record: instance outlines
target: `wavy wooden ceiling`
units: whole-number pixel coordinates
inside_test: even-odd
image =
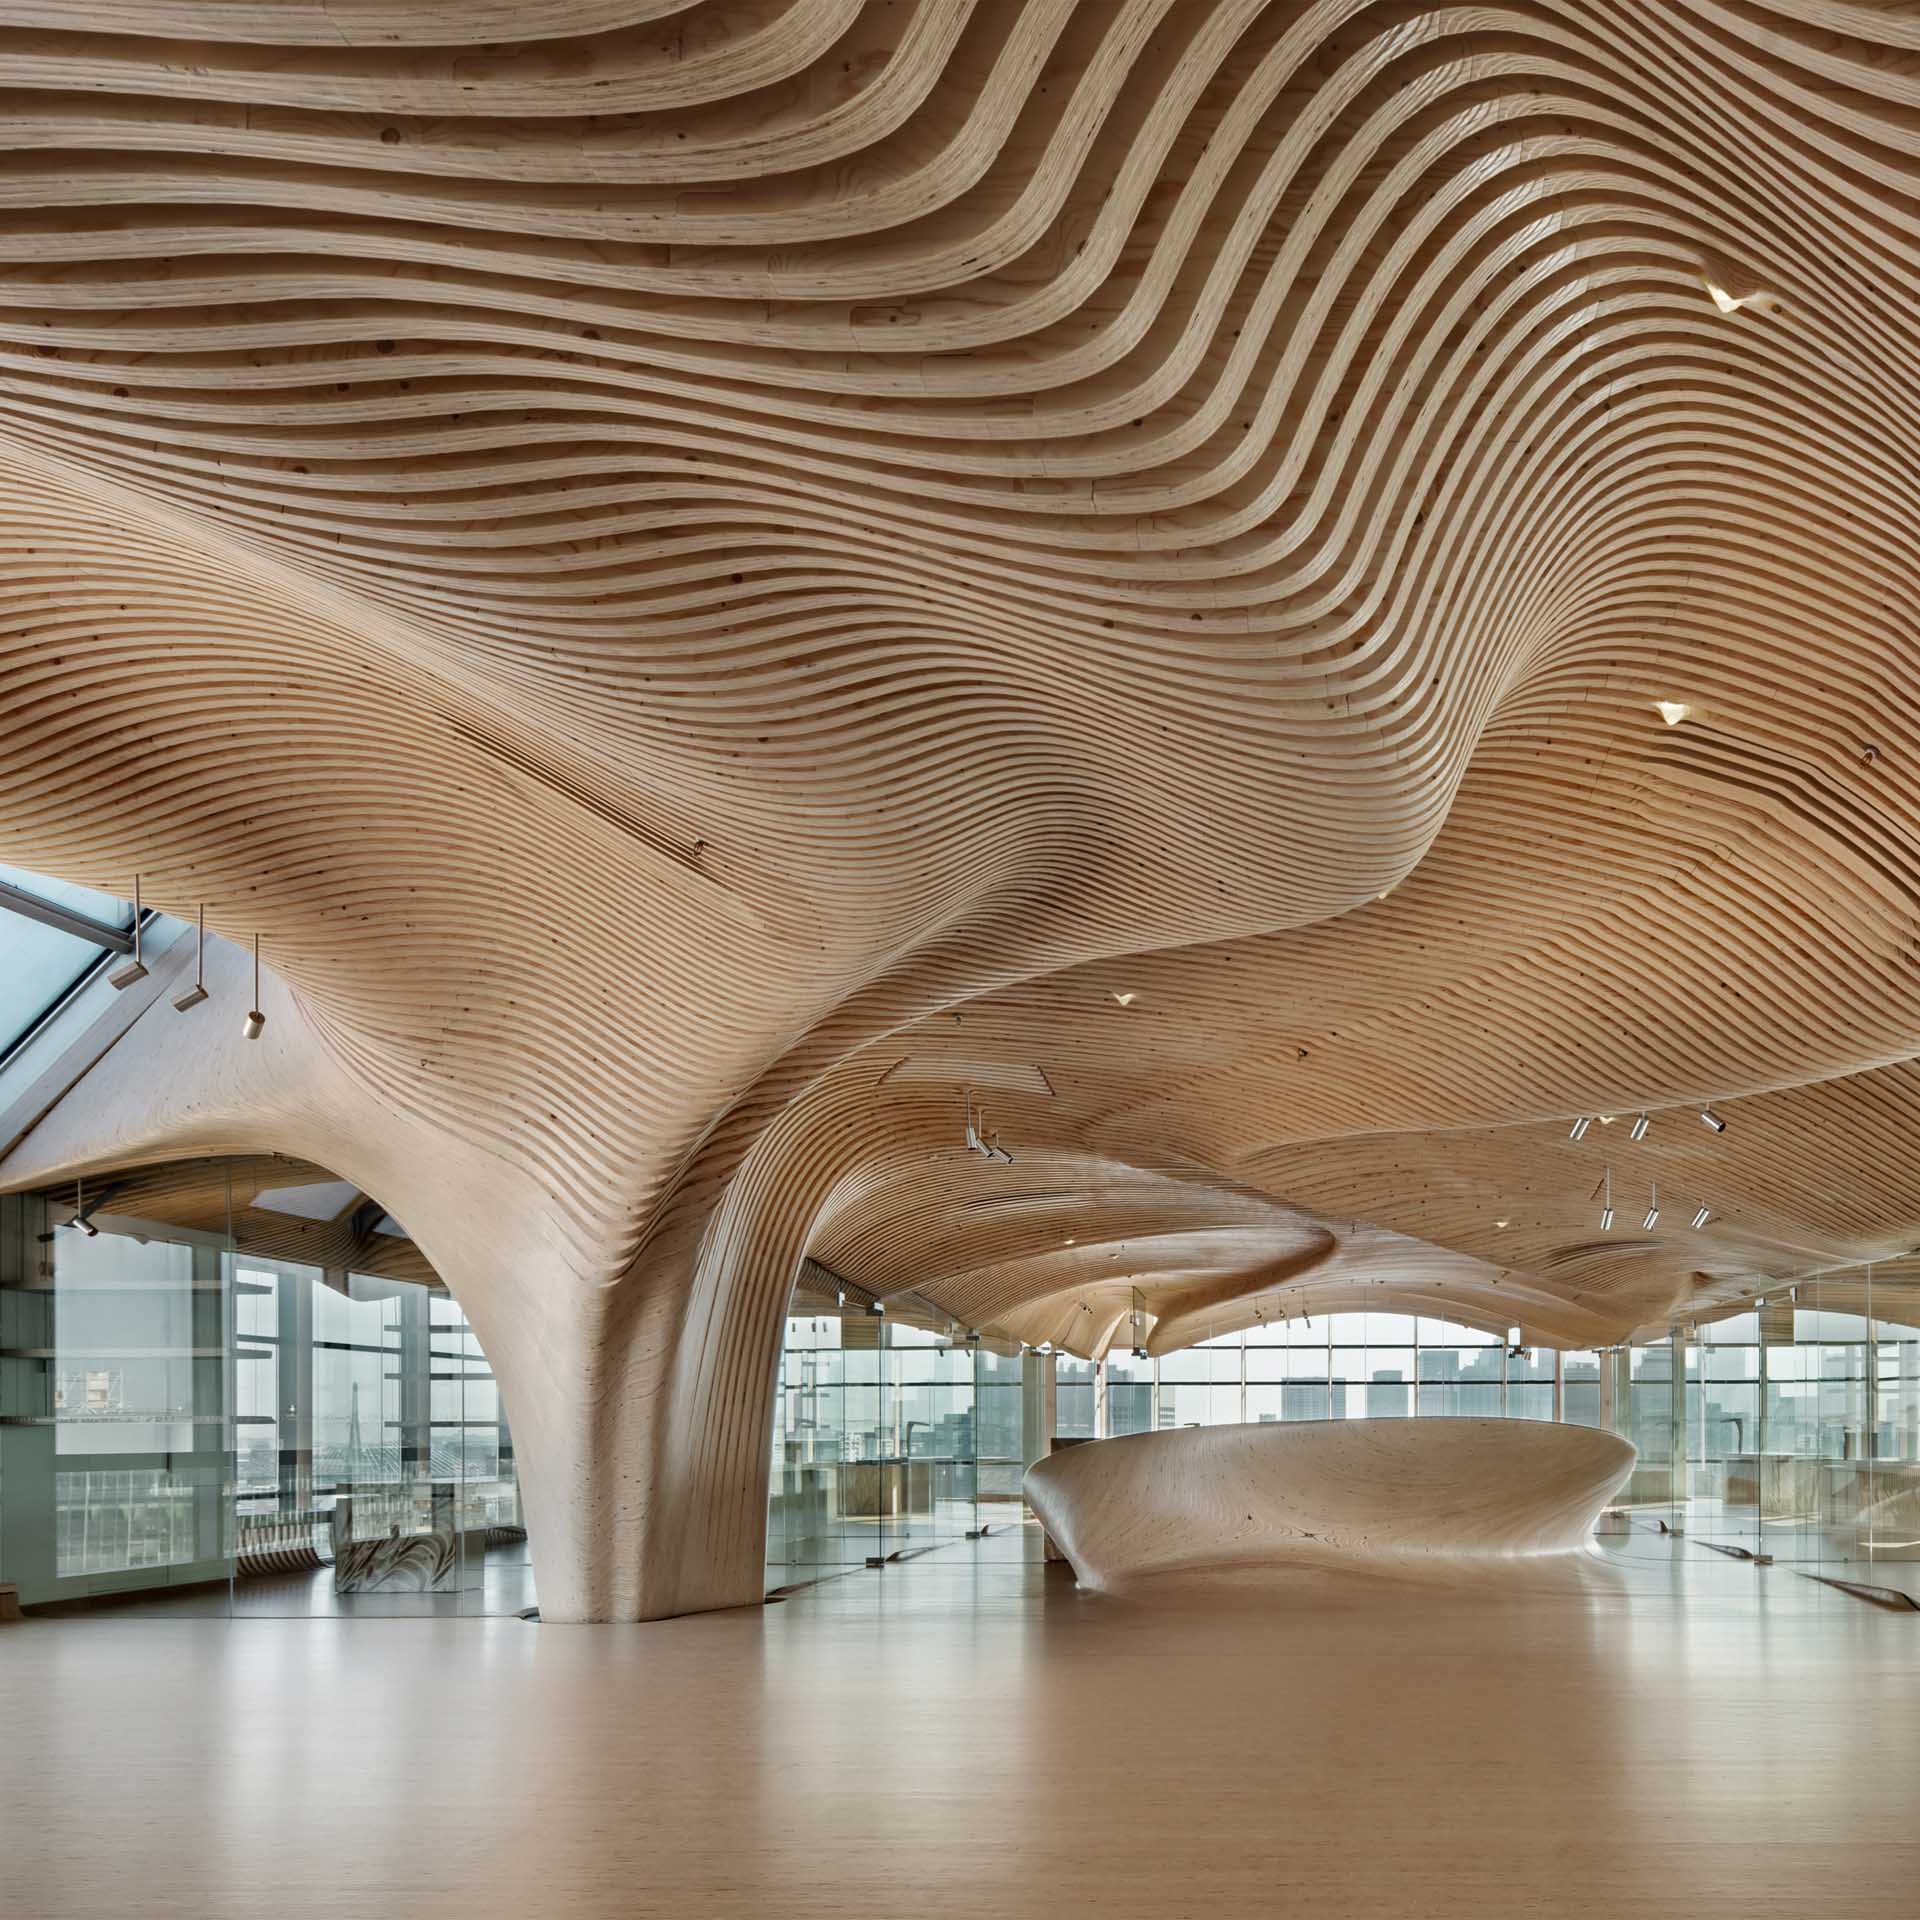
[[[191,909],[266,951],[369,1106],[448,1144],[434,1167],[523,1173],[568,1285],[645,1289],[664,1248],[724,1261],[749,1210],[771,1275],[710,1296],[761,1330],[702,1362],[714,1380],[752,1374],[800,1254],[1016,1331],[1112,1325],[1118,1290],[1153,1289],[1161,1343],[1243,1323],[1285,1289],[1335,1305],[1413,1289],[1461,1316],[1585,1344],[1814,1268],[1903,1255],[1920,1241],[1920,674],[1912,561],[1920,519],[1920,15],[1840,0],[1547,0],[1501,7],[1184,0],[732,0],[726,4],[177,1],[77,8],[4,5],[0,188],[0,858]],[[196,1150],[318,1152],[279,1100],[273,1127],[200,1120]],[[960,1147],[964,1086],[977,1082],[1015,1164],[989,1166]],[[425,1224],[413,1167],[340,1169]],[[1645,1109],[1653,1133],[1565,1138],[1572,1114]],[[1611,1164],[1619,1223],[1602,1248],[1594,1189]]]

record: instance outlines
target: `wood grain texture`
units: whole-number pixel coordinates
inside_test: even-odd
[[[969,1323],[1099,1352],[1139,1290],[1161,1349],[1283,1310],[1399,1305],[1582,1346],[1851,1261],[1911,1287],[1920,1235],[1920,666],[1913,581],[1920,272],[1919,30],[1901,8],[1695,0],[1526,0],[1506,8],[1293,0],[714,0],[708,4],[183,1],[90,9],[0,5],[0,860],[148,898],[265,945],[280,1012],[251,1053],[229,1039],[237,1002],[149,1015],[0,1168],[14,1186],[194,1154],[285,1153],[338,1172],[394,1210],[470,1310],[514,1409],[549,1617],[628,1618],[754,1597],[779,1319],[806,1251],[876,1293],[915,1288]],[[960,1147],[964,1089],[977,1084],[1016,1163],[989,1167]],[[1612,1164],[1619,1223],[1603,1238],[1593,1191]],[[1624,1118],[1568,1142],[1575,1113]]]
[[[1619,1435],[1581,1426],[1506,1419],[1460,1419],[1422,1423],[1390,1419],[1260,1423],[1146,1433],[1072,1447],[1036,1462],[1024,1476],[1027,1500],[1086,1588],[1121,1592],[1157,1575],[1262,1569],[1293,1573],[1307,1570],[1460,1580],[1499,1565],[1577,1553],[1590,1541],[1597,1515],[1629,1476],[1637,1452]]]

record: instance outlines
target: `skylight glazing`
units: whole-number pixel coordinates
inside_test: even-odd
[[[111,955],[109,949],[74,933],[37,921],[8,906],[6,892],[0,890],[0,1064],[13,1053],[42,1020],[82,980]],[[97,891],[0,865],[0,884],[122,931],[132,925],[132,904]]]

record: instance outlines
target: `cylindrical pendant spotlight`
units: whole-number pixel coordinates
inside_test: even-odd
[[[1614,1211],[1611,1200],[1611,1176],[1608,1168],[1605,1175],[1605,1195],[1600,1224],[1602,1231],[1610,1231],[1614,1221]]]
[[[1660,1216],[1657,1192],[1657,1182],[1651,1186],[1649,1207],[1643,1221],[1643,1230],[1651,1231],[1656,1225]]]
[[[256,1040],[260,1037],[266,1022],[266,1015],[259,1009],[260,991],[260,938],[256,930],[252,944],[253,974],[253,1006],[246,1015],[243,1025],[243,1036],[249,1040]]]
[[[193,985],[174,997],[173,1004],[175,1010],[185,1012],[204,1002],[210,996],[204,985],[204,903],[197,908],[197,935],[196,976]]]
[[[140,878],[136,873],[133,886],[132,949],[131,957],[108,975],[109,983],[116,990],[122,990],[147,976],[142,956],[142,910],[140,894]]]
[[[1707,1222],[1710,1216],[1710,1209],[1703,1204],[1698,1209],[1692,1220],[1692,1227],[1697,1230],[1703,1227]]]
[[[1703,1123],[1717,1133],[1725,1133],[1727,1124],[1710,1108],[1703,1108],[1700,1113],[1700,1118]]]
[[[1650,1123],[1648,1115],[1644,1111],[1637,1116],[1630,1130],[1630,1139],[1636,1143],[1642,1141],[1648,1132]]]
[[[1591,1122],[1589,1116],[1580,1116],[1574,1123],[1570,1131],[1569,1137],[1576,1142],[1584,1138],[1589,1129]]]

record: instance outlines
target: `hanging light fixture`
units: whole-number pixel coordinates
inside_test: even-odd
[[[76,1178],[76,1209],[71,1219],[64,1224],[70,1228],[80,1229],[87,1237],[98,1237],[99,1230],[89,1217],[84,1200],[83,1179]]]
[[[1569,1137],[1576,1142],[1583,1139],[1588,1131],[1591,1123],[1590,1118],[1586,1116],[1581,1116],[1574,1121]]]
[[[140,892],[140,878],[136,873],[133,886],[132,951],[129,959],[109,974],[109,983],[116,990],[122,990],[147,976],[148,971],[143,962],[142,953],[142,912]]]
[[[1604,1189],[1605,1195],[1600,1223],[1601,1231],[1610,1231],[1613,1224],[1614,1212],[1611,1200],[1611,1183],[1610,1168],[1607,1168],[1604,1178]]]
[[[1710,1108],[1703,1108],[1700,1113],[1701,1122],[1717,1133],[1725,1133],[1727,1123]]]
[[[1630,1130],[1630,1138],[1633,1142],[1637,1143],[1643,1140],[1648,1132],[1650,1123],[1648,1115],[1644,1111],[1637,1116]]]
[[[1701,1204],[1692,1220],[1692,1227],[1697,1230],[1703,1227],[1707,1222],[1710,1216],[1710,1209],[1706,1206]]]
[[[204,902],[197,908],[196,919],[197,931],[196,976],[193,985],[174,997],[173,1004],[176,1011],[185,1012],[204,1002],[210,996],[204,984]]]
[[[1657,1182],[1651,1185],[1649,1207],[1643,1222],[1643,1230],[1651,1231],[1658,1222],[1660,1211],[1658,1203]]]
[[[259,1009],[260,991],[260,938],[256,930],[252,943],[253,977],[253,1006],[246,1015],[243,1025],[243,1036],[249,1040],[256,1040],[260,1037],[266,1022],[266,1015]]]

